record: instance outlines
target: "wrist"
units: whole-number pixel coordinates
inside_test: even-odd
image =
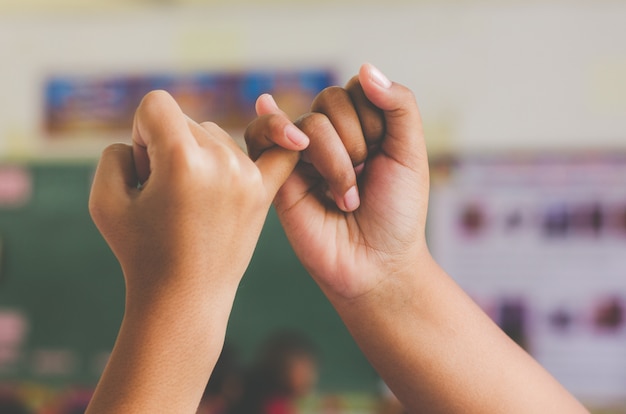
[[[412,296],[426,288],[424,284],[436,271],[439,267],[431,255],[425,243],[399,254],[382,256],[377,262],[368,262],[354,270],[352,274],[345,280],[352,281],[355,285],[343,290],[339,290],[334,286],[328,286],[320,285],[329,300],[340,312],[343,307],[350,309],[356,306],[375,307],[381,306],[387,308],[408,295]]]
[[[174,312],[181,317],[185,316],[185,310],[196,310],[202,313],[216,312],[221,313],[230,311],[243,272],[236,272],[231,269],[217,269],[199,265],[171,266],[154,270],[146,266],[140,269],[124,269],[124,274],[126,285],[126,316],[133,317],[145,318],[148,312]]]
[[[127,284],[124,320],[145,322],[144,319],[178,324],[184,321],[218,321],[223,320],[225,324],[231,311],[237,289],[237,284],[220,281],[220,283],[212,283],[208,280],[192,283],[188,281],[173,281],[169,283],[162,283],[147,287]]]
[[[101,409],[93,412],[126,412],[132,407],[141,407],[143,412],[192,412],[199,402],[205,385],[218,358],[224,342],[229,314],[234,300],[234,290],[215,288],[208,294],[191,294],[185,291],[174,290],[141,295],[132,290],[127,293],[127,305],[116,343],[92,404]]]

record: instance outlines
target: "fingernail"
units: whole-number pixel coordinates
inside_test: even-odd
[[[343,198],[344,204],[347,211],[353,211],[358,208],[360,204],[360,200],[357,188],[355,185],[346,192]]]
[[[301,148],[307,146],[309,142],[308,136],[294,125],[290,124],[285,127],[285,133],[287,137],[290,141],[296,145]]]
[[[385,89],[387,89],[391,87],[392,83],[381,71],[374,66],[370,64],[370,74],[373,81],[375,83],[379,86]]]
[[[266,100],[273,106],[275,110],[278,110],[279,108],[275,100],[271,94],[267,93],[265,94],[264,95]]]
[[[360,176],[364,169],[365,165],[366,164],[362,163],[354,167],[354,170],[357,177]]]

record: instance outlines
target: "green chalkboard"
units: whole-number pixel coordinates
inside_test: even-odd
[[[79,164],[34,164],[18,166],[27,171],[32,181],[32,194],[27,203],[18,207],[0,207],[0,237],[2,241],[2,271],[0,275],[0,315],[17,312],[23,315],[28,327],[17,356],[11,359],[0,358],[0,380],[26,380],[57,384],[77,383],[94,384],[113,344],[123,314],[124,287],[119,265],[92,223],[86,206],[95,163]],[[227,340],[248,358],[271,331],[290,327],[308,334],[320,350],[321,374],[319,388],[323,390],[367,392],[375,390],[378,377],[362,355],[329,303],[301,266],[292,251],[274,212],[270,211],[258,245],[249,268],[241,282],[229,324]]]
[[[87,204],[93,165],[31,165],[21,167],[30,175],[32,182],[32,195],[26,204],[20,207],[3,207],[0,211],[0,235],[3,245],[3,264],[0,285],[0,309],[22,312],[28,322],[28,330],[17,360],[2,367],[1,375],[5,377],[58,383],[66,381],[85,382],[96,379],[101,366],[97,361],[112,347],[123,311],[123,283],[118,265],[89,218]]]

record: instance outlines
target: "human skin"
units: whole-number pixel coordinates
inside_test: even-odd
[[[136,114],[132,146],[114,145],[104,151],[94,180],[90,202],[91,216],[120,262],[126,283],[126,310],[112,355],[86,413],[194,412],[221,348],[236,288],[248,264],[272,198],[295,252],[330,300],[369,359],[410,412],[482,413],[587,412],[552,377],[501,332],[441,269],[430,256],[424,237],[428,191],[428,167],[417,106],[409,90],[388,80],[368,64],[346,88],[348,95],[335,88],[325,92],[314,102],[315,113],[304,116],[297,123],[307,135],[302,134],[266,95],[257,104],[260,117],[250,125],[247,136],[254,163],[238,149],[228,135],[213,123],[198,124],[188,119],[169,95],[159,91],[146,96]],[[311,144],[292,174],[300,155],[294,151],[304,149]]]
[[[441,413],[587,413],[586,409],[535,361],[501,331],[440,267],[431,256],[425,239],[425,228],[429,189],[429,171],[420,115],[413,93],[402,85],[391,82],[374,67],[366,64],[341,92],[336,88],[325,90],[315,100],[311,112],[295,122],[311,140],[297,167],[278,192],[273,203],[295,253],[333,305],[368,359],[410,412]],[[278,146],[288,145],[278,132],[288,120],[270,96],[264,94],[257,102],[258,119],[246,131],[246,141],[253,159]]]
[[[279,148],[265,153],[254,162],[214,123],[197,124],[185,116],[171,96],[160,90],[146,96],[137,110],[133,132],[133,145],[114,144],[103,152],[93,183],[89,206],[94,221],[120,263],[126,283],[126,306],[122,324],[110,359],[86,413],[195,413],[206,383],[222,348],[228,319],[238,284],[249,262],[274,194],[291,172],[298,159],[298,153]],[[292,149],[302,149],[309,141],[294,127],[281,132],[287,136],[297,136],[302,145],[292,145]]]

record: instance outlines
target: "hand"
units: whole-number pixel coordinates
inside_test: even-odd
[[[388,81],[379,71],[370,65],[363,65],[358,76],[349,81],[345,88],[331,88],[324,91],[316,98],[311,112],[295,122],[309,137],[311,142],[301,161],[275,197],[275,206],[286,233],[299,259],[330,298],[352,299],[368,293],[383,283],[392,282],[395,274],[415,274],[416,261],[428,254],[425,239],[425,226],[429,185],[427,158],[418,108],[412,93],[405,87]],[[258,119],[249,126],[245,137],[253,159],[268,150],[286,144],[269,126],[286,117],[267,96],[262,96],[257,103]]]
[[[126,282],[126,309],[115,347],[88,409],[87,413],[195,412],[204,388],[222,347],[228,319],[238,284],[248,264],[273,197],[299,159],[298,153],[280,148],[267,151],[253,163],[224,131],[212,123],[197,124],[186,117],[171,96],[163,92],[153,92],[145,97],[136,113],[132,146],[120,144],[111,146],[104,151],[94,179],[89,206],[93,219],[121,264]],[[290,124],[285,124],[282,132],[288,138],[302,133]],[[301,146],[289,143],[285,146],[297,151],[307,144],[304,136]]]
[[[277,194],[274,204],[296,254],[327,295],[366,357],[410,412],[469,413],[588,412],[563,387],[502,332],[436,263],[430,255],[425,240],[425,224],[428,199],[428,166],[419,112],[413,94],[403,86],[390,82],[369,64],[343,88],[329,88],[317,96],[310,113],[295,122],[310,137],[310,144],[297,167]],[[268,126],[285,122],[285,116],[266,95],[257,102],[258,119],[250,125],[245,138],[253,158],[286,142]]]
[[[137,111],[133,131],[133,146],[115,144],[105,150],[95,177],[90,202],[90,210],[96,224],[120,262],[126,278],[128,294],[133,299],[183,290],[200,295],[217,284],[235,289],[249,261],[274,194],[291,171],[297,160],[297,154],[281,149],[264,153],[254,164],[225,132],[212,122],[198,124],[187,118],[169,95],[163,92],[153,92],[144,99]]]

